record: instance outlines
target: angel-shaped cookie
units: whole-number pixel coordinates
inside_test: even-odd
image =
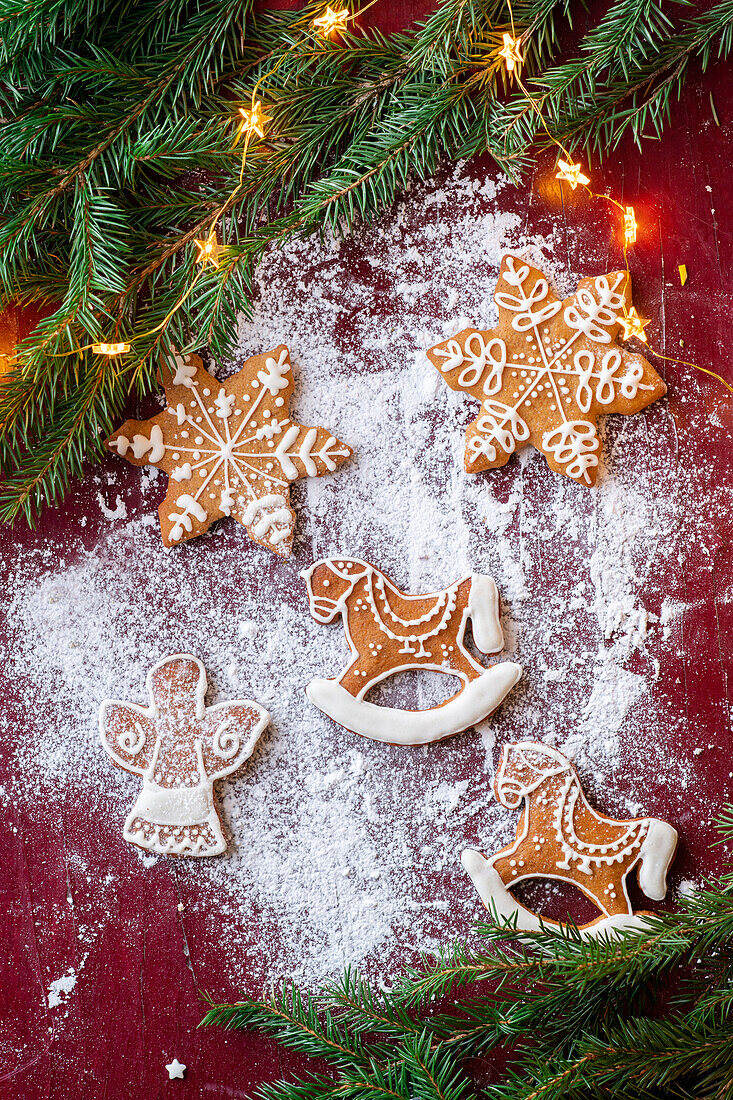
[[[100,731],[104,748],[119,767],[143,778],[143,789],[124,823],[123,838],[140,847],[161,854],[202,857],[220,854],[227,847],[214,797],[214,782],[234,772],[251,754],[255,744],[269,720],[268,711],[252,700],[235,700],[205,707],[207,680],[204,667],[198,659],[187,654],[175,654],[160,661],[149,671],[146,682],[151,702],[148,708],[133,703],[105,700],[100,707]]]

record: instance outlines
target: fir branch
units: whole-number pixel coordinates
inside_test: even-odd
[[[266,251],[296,236],[329,229],[340,234],[384,210],[412,177],[429,177],[440,159],[486,152],[515,179],[530,163],[534,148],[546,142],[545,123],[560,142],[609,149],[628,128],[639,138],[649,129],[659,133],[694,62],[704,67],[733,48],[733,0],[722,0],[706,11],[662,7],[658,0],[618,0],[579,41],[575,57],[563,59],[557,29],[573,20],[570,0],[480,0],[445,0],[411,30],[387,36],[355,27],[331,42],[313,33],[312,18],[324,5],[314,0],[299,12],[252,13],[251,0],[140,0],[0,0],[0,52],[4,74],[0,97],[7,116],[0,134],[0,288],[3,300],[34,301],[48,314],[18,351],[16,376],[0,389],[0,516],[32,518],[43,500],[60,500],[68,480],[81,472],[81,457],[100,453],[96,432],[114,423],[128,393],[153,388],[161,344],[193,347],[207,341],[219,356],[230,351],[235,316],[251,307],[255,267]],[[231,142],[237,104],[248,102],[256,85],[274,119],[272,133],[250,146],[244,166]],[[513,94],[495,52],[512,19],[522,40],[533,99]],[[194,272],[193,241],[215,226],[225,250],[220,270],[206,272],[190,290]],[[67,361],[62,354],[105,337],[130,339],[134,349],[124,364],[102,366],[87,351]]]
[[[275,999],[212,1008],[204,1022],[257,1028],[301,1052],[324,1058],[334,1072],[333,1078],[309,1077],[260,1089],[263,1100],[373,1100],[469,1100],[473,1095],[467,1060],[501,1048],[509,1062],[501,1080],[485,1087],[484,1094],[494,1100],[581,1100],[591,1097],[668,1100],[730,1100],[733,1093],[733,887],[727,874],[689,897],[680,911],[649,916],[643,931],[626,931],[617,939],[583,939],[575,928],[527,933],[485,923],[477,926],[477,945],[455,944],[410,972],[392,993],[377,990],[353,970],[315,995],[297,995],[290,987]],[[720,826],[727,840],[733,832],[733,816],[729,810]],[[673,992],[665,1015],[659,1012],[660,991]],[[464,995],[437,1012],[437,1002]]]

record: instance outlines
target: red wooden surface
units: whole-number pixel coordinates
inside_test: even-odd
[[[179,895],[175,864],[164,860],[147,869],[123,850],[101,851],[72,795],[38,810],[15,788],[7,754],[0,747],[0,787],[10,794],[2,799],[0,893],[3,927],[0,957],[0,1051],[24,1051],[0,1060],[0,1099],[103,1097],[107,1100],[153,1100],[158,1097],[238,1097],[287,1070],[293,1061],[269,1042],[248,1034],[195,1030],[203,1012],[199,989],[230,999],[238,993],[221,976],[221,962],[206,921],[177,910]],[[668,354],[682,353],[732,379],[730,179],[733,85],[729,71],[718,70],[690,84],[662,141],[646,143],[641,153],[628,141],[594,173],[594,184],[634,203],[641,228],[631,259],[636,303],[642,316],[652,317]],[[731,485],[733,409],[714,381],[669,363],[663,371],[671,383],[669,404],[654,422],[675,462],[688,471],[697,468],[694,490],[715,500],[704,548],[690,543],[674,561],[659,561],[656,576],[640,580],[641,592],[655,586],[685,602],[687,608],[670,645],[657,654],[661,666],[654,697],[670,719],[669,751],[694,765],[697,785],[709,793],[711,811],[731,796],[729,681],[733,648],[733,586],[731,497],[712,490]],[[708,847],[713,836],[709,818],[697,808],[684,815],[661,773],[648,779],[657,815],[671,818],[683,837],[676,877],[718,870],[723,853]],[[568,238],[568,248],[587,247],[598,231],[599,209],[579,192],[561,205],[544,169],[526,187],[526,230],[541,231],[559,218],[581,229]],[[46,1007],[49,983],[79,962],[79,914],[98,921],[102,930],[85,965],[84,980],[60,1017]],[[0,534],[0,545],[40,546],[47,535],[73,531],[94,490],[81,485],[69,509],[47,510],[35,534],[20,526]],[[102,901],[75,870],[74,853],[103,875],[105,862],[117,858],[125,890]],[[0,668],[0,699],[20,738],[30,716],[15,710],[13,685]],[[419,5],[383,3],[369,13],[387,30]],[[696,758],[673,731],[680,715],[708,748]],[[716,432],[690,434],[691,419],[714,408],[723,425]],[[184,1081],[169,1082],[162,1066],[176,1056],[189,1067]],[[682,292],[676,268],[686,263],[690,279]],[[93,546],[94,524],[74,536]],[[720,127],[710,118],[712,93]],[[125,474],[131,487],[138,474]]]

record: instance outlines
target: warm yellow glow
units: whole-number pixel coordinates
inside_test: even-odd
[[[323,36],[328,37],[333,33],[345,31],[350,14],[348,9],[334,10],[328,5],[325,12],[321,17],[314,19],[314,26]]]
[[[252,103],[251,109],[239,108],[239,112],[242,116],[243,122],[238,133],[242,134],[255,133],[262,139],[265,134],[265,127],[272,119],[268,116],[264,115],[262,108],[262,102],[258,100]]]
[[[515,67],[523,63],[523,58],[520,52],[521,38],[513,38],[510,34],[505,32],[503,35],[503,48],[498,51],[499,55],[504,58],[507,71],[510,73],[514,71]]]
[[[632,306],[627,316],[620,318],[620,322],[623,327],[623,339],[627,340],[632,337],[636,337],[644,342],[648,342],[644,329],[650,323],[649,319],[645,319],[640,317],[635,307]]]
[[[125,342],[107,343],[103,343],[92,345],[92,349],[95,354],[101,354],[113,357],[128,352],[131,345]]]
[[[686,265],[682,264],[683,265],[678,265],[678,268],[681,286],[684,286],[687,280],[687,270]]]
[[[557,165],[559,170],[556,174],[556,178],[567,182],[574,191],[578,185],[588,185],[591,179],[582,173],[582,165],[579,163],[569,163],[563,160],[558,160]]]
[[[199,251],[196,257],[196,262],[205,266],[209,263],[215,268],[219,267],[218,258],[220,247],[214,236],[204,239],[195,239],[195,243]]]
[[[624,223],[625,245],[635,244],[637,237],[637,224],[633,206],[626,206],[624,216]]]

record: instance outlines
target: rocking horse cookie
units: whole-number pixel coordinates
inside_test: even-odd
[[[542,918],[518,902],[510,893],[511,887],[529,878],[555,879],[576,885],[597,907],[601,914],[595,921],[580,927],[582,936],[591,937],[642,925],[642,914],[634,913],[628,896],[626,879],[636,869],[640,887],[646,896],[659,902],[666,896],[666,874],[675,854],[678,838],[676,830],[664,821],[650,817],[616,821],[597,812],[588,804],[575,769],[561,753],[537,742],[525,741],[505,746],[493,786],[497,800],[508,809],[522,808],[515,841],[488,858],[471,848],[463,852],[462,861],[485,906],[499,919],[511,919],[519,929],[530,930],[561,926],[559,922]]]
[[[519,666],[509,661],[484,668],[466,649],[463,638],[470,618],[476,648],[489,655],[501,651],[503,644],[498,593],[491,577],[474,574],[463,578],[442,591],[425,595],[404,594],[377,567],[356,558],[322,559],[301,573],[307,584],[311,614],[318,622],[326,624],[341,615],[352,659],[337,678],[312,680],[305,689],[309,699],[323,712],[350,731],[375,740],[399,745],[423,745],[451,736],[481,722],[495,710],[522,674]],[[460,690],[443,704],[420,712],[384,707],[366,701],[365,696],[373,686],[397,672],[421,669],[451,674],[463,681]]]
[[[202,857],[220,854],[227,847],[214,797],[213,782],[232,773],[250,756],[261,733],[269,721],[269,713],[255,701],[235,700],[209,707],[205,706],[206,672],[199,659],[187,654],[177,654],[160,661],[149,671],[146,682],[151,702],[149,707],[106,699],[100,707],[100,729],[103,746],[117,766],[143,778],[143,788],[124,824],[124,839],[146,850],[160,854]]]

